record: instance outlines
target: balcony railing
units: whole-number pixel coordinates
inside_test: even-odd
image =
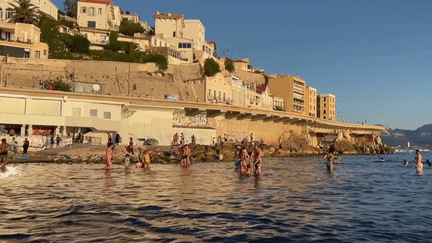
[[[4,41],[18,43],[28,44],[32,44],[34,43],[33,40],[29,39],[28,39],[25,41],[23,41],[18,38],[15,40],[14,40],[10,38],[0,38],[0,41]]]

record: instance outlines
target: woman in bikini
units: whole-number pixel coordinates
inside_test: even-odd
[[[109,170],[112,169],[112,156],[114,148],[114,144],[112,143],[108,143],[106,151],[106,166],[104,168],[105,170]]]

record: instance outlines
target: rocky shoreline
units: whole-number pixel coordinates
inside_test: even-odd
[[[257,143],[263,153],[263,157],[270,157],[274,156],[283,157],[291,157],[311,155],[317,155],[326,153],[330,147],[334,147],[337,154],[362,155],[368,155],[387,154],[394,153],[394,150],[383,144],[377,139],[373,142],[359,144],[349,138],[340,137],[327,146],[313,147],[308,145],[308,141],[304,139],[281,143],[277,146]],[[86,148],[80,148],[58,152],[54,151],[50,152],[36,152],[27,157],[20,155],[15,156],[13,159],[9,159],[9,163],[85,163],[94,164],[105,163],[105,146],[94,146]],[[237,146],[241,146],[247,149],[251,153],[255,143],[247,144],[227,143],[213,146],[188,144],[192,151],[192,160],[195,162],[213,162],[217,161],[226,162],[230,162],[234,161],[234,152]],[[175,155],[171,155],[169,151],[171,147],[147,147],[146,149],[154,150],[156,154],[152,160],[152,163],[163,164],[178,164],[181,158],[180,154]],[[113,164],[123,164],[124,158],[123,146],[117,146],[113,155]],[[132,157],[132,162],[138,162],[137,157]],[[176,147],[177,151],[180,148]]]

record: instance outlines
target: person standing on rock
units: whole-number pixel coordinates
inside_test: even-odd
[[[133,144],[133,139],[131,136],[129,146],[129,150],[132,155],[134,155],[133,145],[134,143]]]
[[[111,170],[112,168],[112,156],[114,148],[114,144],[112,143],[108,143],[106,151],[106,166],[103,168],[106,170]]]
[[[185,137],[183,133],[181,133],[180,140],[180,145],[184,145],[185,143]]]
[[[182,148],[182,158],[180,164],[184,167],[186,168],[189,167],[191,163],[190,162],[191,150],[187,145],[183,145]]]
[[[27,138],[26,138],[23,143],[23,154],[26,155],[27,155],[29,146],[29,142]]]
[[[416,149],[416,155],[415,159],[416,169],[416,173],[422,173],[423,171],[422,157],[420,153],[419,149]]]
[[[178,133],[175,133],[174,137],[173,135],[173,140],[172,145],[178,145],[178,140],[179,138]]]
[[[115,139],[115,143],[117,146],[120,142],[120,135],[117,133],[116,132]]]
[[[62,138],[58,135],[57,134],[56,140],[57,148],[61,147],[60,146],[60,142],[62,141]]]

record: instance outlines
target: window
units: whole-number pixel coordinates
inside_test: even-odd
[[[216,98],[216,90],[214,90],[214,98]]]
[[[326,119],[326,116],[324,116],[323,119]]]
[[[96,22],[94,21],[88,21],[88,28],[96,28]]]
[[[3,19],[3,11],[1,7],[0,10],[0,19]]]
[[[95,9],[92,7],[91,7],[89,12],[89,16],[95,16]]]
[[[209,89],[209,94],[207,95],[211,96],[211,89]]]
[[[40,59],[40,51],[36,51],[35,54],[35,59]]]
[[[323,110],[323,114],[326,114],[326,110]]]
[[[226,95],[227,94],[223,93],[223,101],[227,100],[226,99]]]
[[[178,48],[191,48],[191,43],[178,43]]]
[[[99,8],[98,10],[98,14],[101,15],[102,15],[102,8]]]
[[[325,103],[326,99],[324,96],[324,101]]]
[[[6,19],[8,19],[12,18],[14,14],[14,10],[10,9],[7,9],[6,12]]]
[[[326,107],[326,104],[322,105],[325,107]]]
[[[173,35],[173,37],[176,37],[176,32],[174,30]]]
[[[104,112],[104,119],[111,119],[111,112]]]
[[[45,51],[43,52],[45,57],[47,54],[47,50],[43,50]]]
[[[80,117],[81,115],[81,109],[79,108],[72,108],[72,116],[75,117]]]
[[[218,101],[219,100],[221,100],[221,92],[219,91]]]
[[[86,7],[82,7],[82,13],[86,13]]]
[[[99,112],[95,109],[90,109],[90,116],[93,117],[97,118],[97,114],[98,115],[97,113]]]

